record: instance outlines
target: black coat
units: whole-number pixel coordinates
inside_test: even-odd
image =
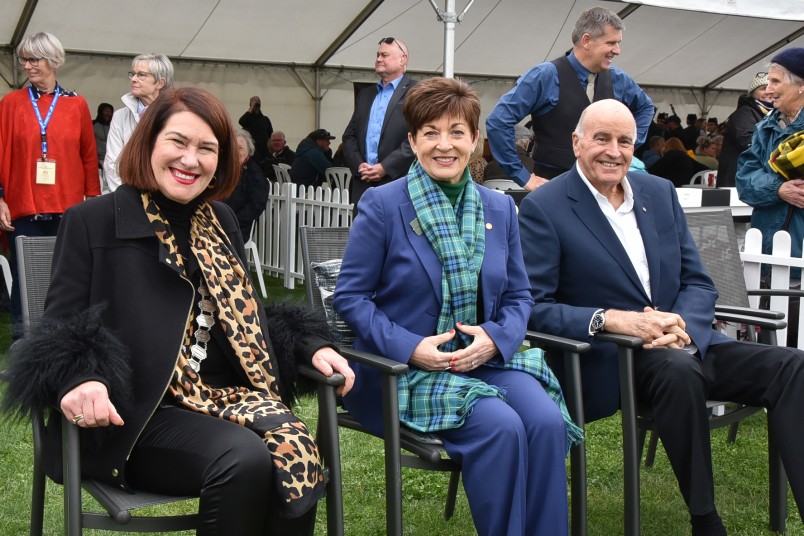
[[[224,202],[232,208],[236,215],[244,240],[248,239],[253,222],[259,218],[266,208],[270,193],[270,184],[253,158],[249,158],[243,167],[237,187]]]
[[[681,187],[689,184],[691,179],[697,172],[707,170],[707,167],[688,155],[686,152],[679,150],[671,150],[665,152],[661,158],[648,168],[648,173],[670,180],[677,187]]]
[[[756,124],[765,117],[755,99],[747,95],[741,95],[738,100],[738,107],[727,119],[725,132],[719,162],[717,181],[717,187],[735,186],[735,180],[737,169],[738,156],[749,147]]]
[[[52,281],[47,295],[45,318],[39,329],[15,346],[11,354],[9,391],[5,402],[28,411],[30,407],[55,406],[68,391],[87,380],[99,380],[107,385],[111,399],[126,423],[122,426],[82,431],[82,475],[125,486],[125,463],[136,441],[167,390],[182,345],[188,316],[194,312],[194,286],[167,265],[167,251],[155,236],[144,211],[138,190],[124,184],[113,193],[89,200],[66,210],[60,227],[52,267]],[[280,393],[285,403],[291,403],[296,359],[309,357],[327,342],[313,334],[326,335],[326,323],[314,322],[301,310],[270,315],[278,324],[270,327],[261,307],[260,318],[269,351],[280,372]],[[49,420],[45,446],[46,471],[54,480],[61,481],[61,448],[59,419]],[[242,238],[233,212],[225,204],[213,202],[214,211],[241,260],[245,258]]]

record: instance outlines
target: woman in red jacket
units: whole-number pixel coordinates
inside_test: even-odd
[[[52,34],[41,32],[27,37],[17,47],[16,54],[29,79],[27,86],[6,95],[0,102],[0,229],[8,233],[12,259],[15,255],[14,238],[19,235],[34,236],[56,236],[63,211],[88,197],[100,195],[97,153],[90,111],[84,99],[60,86],[56,79],[56,71],[63,65],[65,54],[60,41]],[[16,327],[21,324],[21,311],[19,294],[15,284],[11,295],[12,319]],[[16,263],[11,261],[12,277],[16,281]]]

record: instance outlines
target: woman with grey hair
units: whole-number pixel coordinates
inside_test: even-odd
[[[117,161],[120,154],[145,110],[159,95],[161,91],[172,86],[174,73],[173,65],[167,56],[160,54],[142,54],[137,56],[132,60],[131,69],[128,73],[131,91],[121,97],[124,106],[120,108],[114,113],[107,140],[106,154],[103,165],[108,190],[113,191],[122,184],[117,167]]]
[[[38,236],[56,236],[63,211],[88,197],[100,195],[98,164],[92,120],[87,102],[83,98],[59,85],[55,73],[65,62],[65,53],[60,41],[52,34],[41,32],[26,37],[16,49],[17,60],[28,76],[28,85],[4,96],[0,102],[0,169],[0,229],[8,233],[11,256],[15,258],[15,239],[17,235]],[[15,283],[11,298],[12,320],[17,327],[21,322],[20,296]],[[17,281],[16,262],[11,261],[13,281]]]
[[[767,77],[767,99],[772,101],[775,109],[756,125],[750,147],[738,157],[736,183],[740,200],[753,207],[751,226],[761,230],[763,235],[763,252],[770,253],[774,233],[779,230],[787,230],[792,238],[792,256],[801,258],[804,229],[804,170],[795,166],[804,150],[804,146],[795,140],[804,136],[804,82],[804,48],[796,47],[783,50],[771,59]],[[792,151],[787,155],[787,149],[798,149],[797,153]],[[789,165],[780,166],[783,161]],[[793,143],[788,139],[794,136]],[[773,157],[774,165],[770,162]]]
[[[234,210],[240,227],[244,242],[249,240],[250,235],[253,224],[260,216],[266,208],[270,190],[270,183],[253,157],[255,152],[255,144],[249,132],[241,128],[236,128],[235,132],[241,171],[239,182],[229,198],[223,201]]]

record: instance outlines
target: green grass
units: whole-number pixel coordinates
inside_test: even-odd
[[[767,529],[767,434],[764,414],[760,413],[742,423],[736,444],[727,444],[725,428],[711,433],[718,507],[731,536],[758,536],[774,534]],[[341,430],[341,441],[346,535],[380,535],[385,533],[384,476],[381,441],[347,430]],[[587,428],[587,442],[589,497],[589,536],[616,536],[623,533],[622,455],[619,416],[592,423]],[[475,534],[465,496],[460,488],[455,515],[449,522],[442,517],[449,475],[404,468],[403,483],[405,533],[411,535],[446,535],[463,536]],[[27,534],[30,510],[31,436],[29,425],[0,420],[0,536]],[[642,533],[646,535],[685,536],[690,533],[687,513],[665,455],[660,447],[654,468],[642,471],[641,486]],[[62,495],[60,486],[48,482],[46,501],[45,535],[62,534]],[[279,279],[268,277],[269,299],[282,299],[289,295],[296,300],[304,300],[303,287],[290,292],[284,290]],[[314,398],[306,398],[295,408],[298,415],[314,430],[317,410]],[[787,525],[788,536],[804,536],[804,528],[791,495]],[[0,315],[0,352],[4,352],[9,343],[8,315]],[[194,509],[194,502],[157,508],[150,511],[176,513]],[[325,506],[323,500],[318,512],[317,535],[326,535]],[[88,534],[108,534],[102,531],[88,531]],[[92,506],[92,499],[85,499],[85,506]]]

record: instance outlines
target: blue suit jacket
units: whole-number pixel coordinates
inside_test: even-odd
[[[628,173],[635,200],[634,211],[645,248],[649,268],[651,297],[646,294],[624,249],[577,170],[573,168],[530,194],[521,202],[519,215],[525,261],[535,303],[529,324],[532,329],[580,340],[591,340],[588,331],[591,318],[597,309],[614,309],[640,311],[646,306],[677,313],[685,320],[687,331],[704,358],[709,345],[730,340],[712,329],[717,292],[701,261],[672,183],[662,178],[640,173]],[[588,421],[615,413],[619,406],[619,385],[617,371],[616,347],[612,344],[593,343],[593,349],[581,357],[584,403]]]
[[[440,262],[425,236],[416,234],[410,224],[417,217],[407,190],[407,182],[404,178],[365,192],[359,206],[359,214],[353,223],[334,297],[334,307],[356,334],[355,347],[405,363],[423,338],[435,334],[442,300]],[[486,246],[479,285],[482,296],[482,326],[498,347],[502,359],[510,359],[522,342],[533,303],[523,263],[514,203],[511,197],[478,186],[483,204]],[[357,378],[354,387],[345,398],[345,406],[369,430],[378,434],[382,431],[379,376],[373,369],[352,363]]]

